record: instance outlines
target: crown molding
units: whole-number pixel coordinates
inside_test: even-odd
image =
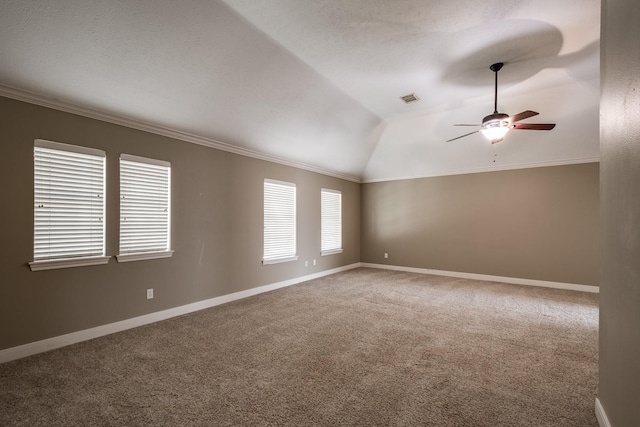
[[[135,119],[104,112],[87,107],[45,96],[32,92],[3,85],[0,85],[0,96],[17,100],[77,115],[102,121],[146,132],[248,157],[309,171],[357,183],[373,183],[458,175],[555,166],[600,162],[600,156],[552,161],[527,163],[462,170],[448,171],[430,174],[373,179],[363,179],[359,177],[334,171],[300,162],[290,160],[208,138]]]
[[[464,170],[449,171],[431,174],[411,176],[398,177],[374,179],[362,179],[360,183],[373,183],[393,181],[407,180],[427,178],[448,176],[502,171],[546,167],[591,163],[600,163],[600,156],[590,157],[542,162],[522,163],[495,167],[497,166]]]
[[[359,177],[330,170],[304,163],[298,162],[229,144],[224,142],[177,130],[147,122],[97,110],[87,107],[45,96],[32,92],[3,85],[0,85],[0,96],[17,100],[81,116],[106,122],[155,134],[219,150],[300,169],[357,183],[362,182]]]

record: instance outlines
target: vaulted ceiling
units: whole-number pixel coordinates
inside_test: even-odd
[[[200,1],[2,0],[0,16],[0,94],[125,119],[130,125],[173,134],[202,143],[352,179],[369,181],[593,161],[599,157],[599,66],[600,0],[444,0],[204,0]],[[456,123],[478,123],[493,110],[494,77],[488,66],[496,62],[506,63],[500,74],[498,111],[513,114],[529,109],[541,113],[525,122],[558,124],[552,132],[512,131],[502,143],[492,145],[478,133],[450,143],[445,141],[474,129],[452,126]],[[399,97],[414,92],[421,100],[407,105]]]

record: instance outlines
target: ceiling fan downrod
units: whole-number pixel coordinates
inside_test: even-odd
[[[498,74],[505,63],[499,62],[491,65],[490,68],[495,74],[494,99],[494,112],[483,119],[480,131],[492,144],[502,141],[507,132],[512,128],[512,126],[508,115],[503,113],[499,113],[497,109]]]
[[[504,63],[500,62],[496,63],[495,63],[490,66],[490,70],[494,72],[495,74],[494,98],[494,114],[498,114],[497,107],[497,102],[498,80],[498,73],[504,65]]]

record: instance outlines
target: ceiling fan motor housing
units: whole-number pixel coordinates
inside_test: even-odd
[[[497,127],[505,127],[510,126],[511,122],[510,121],[510,116],[504,113],[493,113],[483,118],[482,123],[482,128]]]

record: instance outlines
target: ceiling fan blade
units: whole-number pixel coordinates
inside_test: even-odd
[[[479,127],[482,125],[478,124],[455,124],[452,126],[474,126]]]
[[[530,130],[552,130],[555,126],[555,124],[542,124],[534,123],[536,124],[530,123],[517,123],[519,124],[514,124],[514,125],[513,129]]]
[[[527,110],[515,115],[514,115],[510,117],[512,123],[514,123],[537,115],[540,113],[529,110]]]
[[[465,134],[452,139],[446,141],[446,142],[450,142],[467,136],[474,134],[479,132],[479,130],[476,130],[476,131]]]

